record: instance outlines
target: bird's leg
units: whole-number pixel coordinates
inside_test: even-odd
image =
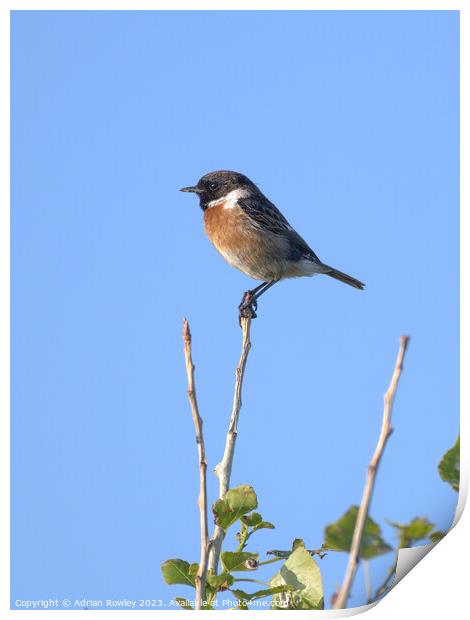
[[[262,283],[264,284],[257,287],[252,291],[253,295],[253,300],[257,306],[256,300],[270,288],[280,280],[273,280],[273,281]]]
[[[245,317],[246,318],[256,318],[257,303],[257,299],[265,292],[277,282],[278,280],[268,282],[264,282],[260,285],[253,289],[245,292],[243,296],[242,301],[239,306],[239,318]]]
[[[254,289],[245,292],[243,296],[242,301],[239,307],[241,309],[242,306],[246,307],[248,305],[252,305],[255,311],[257,308],[257,304],[256,299],[261,293],[263,288],[269,283],[264,282],[258,286]]]

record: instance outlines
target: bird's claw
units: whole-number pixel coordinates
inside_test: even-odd
[[[241,318],[249,318],[253,319],[257,317],[256,311],[257,309],[257,302],[253,295],[252,291],[245,291],[242,301],[239,306],[239,323],[241,326]]]

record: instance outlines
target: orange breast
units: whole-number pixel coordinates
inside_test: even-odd
[[[205,232],[215,247],[228,263],[256,279],[269,281],[283,277],[287,267],[288,244],[286,240],[279,236],[266,231],[259,230],[252,225],[248,217],[240,207],[224,208],[223,203],[207,209],[204,214]]]
[[[211,241],[219,251],[230,251],[234,246],[239,247],[250,242],[252,237],[249,224],[246,216],[240,207],[225,209],[223,203],[207,209],[204,214],[205,231]]]

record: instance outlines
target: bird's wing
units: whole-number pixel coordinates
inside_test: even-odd
[[[270,202],[265,198],[262,200],[255,198],[243,198],[238,200],[238,204],[249,218],[252,224],[258,228],[277,234],[281,234],[287,231],[292,231],[293,229],[289,223],[275,205]]]
[[[320,260],[309,246],[293,228],[275,205],[265,198],[263,200],[248,198],[238,199],[239,205],[248,217],[252,225],[258,229],[271,232],[273,234],[282,236],[290,241],[292,260],[299,260],[303,257],[317,262],[321,262]]]

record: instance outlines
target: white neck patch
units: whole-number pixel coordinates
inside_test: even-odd
[[[233,190],[224,196],[218,199],[211,201],[205,207],[209,208],[223,204],[225,209],[230,209],[236,207],[239,199],[247,197],[249,193],[247,189],[237,189]]]

